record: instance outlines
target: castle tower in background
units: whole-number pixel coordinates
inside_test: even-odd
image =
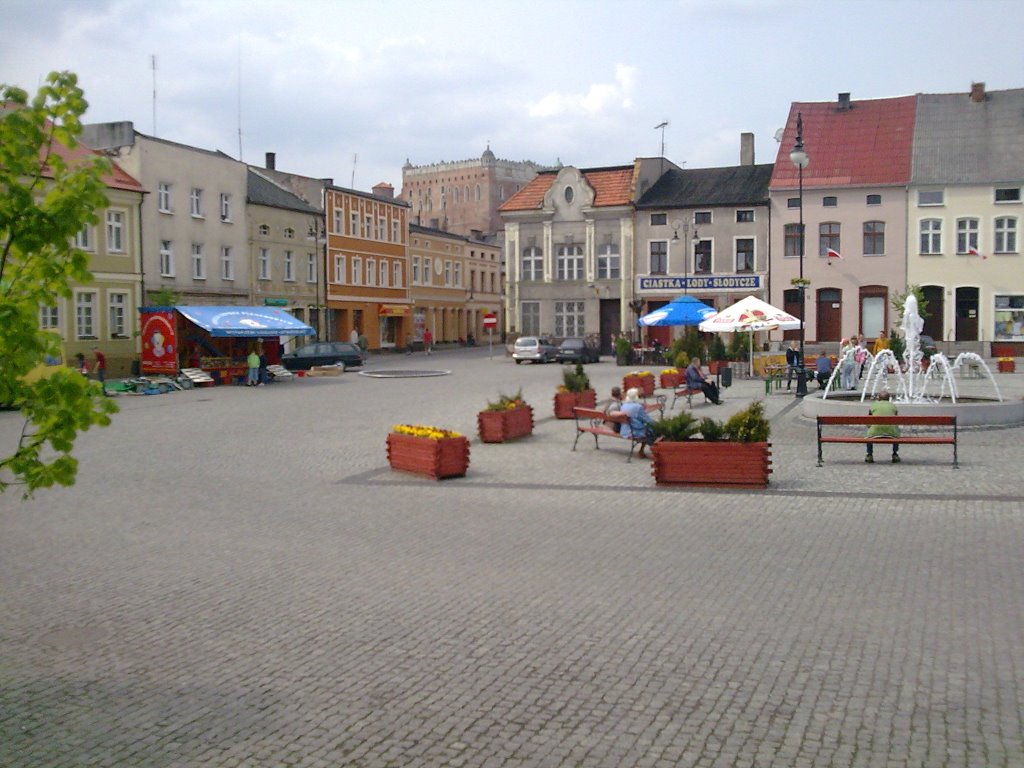
[[[501,205],[545,168],[531,161],[513,161],[496,158],[488,146],[480,158],[415,166],[408,161],[403,165],[401,199],[411,206],[411,220],[415,223],[477,239],[493,241],[503,225],[497,211]]]

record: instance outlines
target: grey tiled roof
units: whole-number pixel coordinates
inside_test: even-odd
[[[312,215],[320,215],[320,211],[257,172],[250,167],[247,176],[247,199],[249,203],[285,209]]]
[[[773,164],[764,164],[715,168],[668,170],[658,180],[637,202],[636,208],[698,207],[705,206],[766,205],[769,199],[768,187],[772,174]]]
[[[972,102],[968,93],[946,94],[919,94],[913,147],[912,180],[914,184],[981,184],[997,182],[1021,182],[1024,178],[1024,88],[988,92],[982,102]]]

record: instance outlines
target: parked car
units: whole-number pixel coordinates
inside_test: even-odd
[[[599,362],[600,358],[600,351],[598,347],[593,341],[580,337],[570,337],[563,340],[557,349],[556,358],[559,363],[572,362],[580,362],[584,363]]]
[[[282,355],[281,363],[288,371],[305,371],[315,366],[342,365],[345,370],[351,367],[361,367],[365,361],[364,353],[358,345],[348,342],[315,342],[302,347],[295,351]]]
[[[515,341],[512,356],[517,365],[524,361],[546,363],[555,361],[557,356],[557,350],[548,340],[533,336],[522,336]]]

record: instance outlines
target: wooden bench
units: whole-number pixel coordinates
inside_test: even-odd
[[[688,388],[685,386],[675,389],[672,407],[674,409],[676,401],[681,397],[685,397],[687,402],[687,406],[692,408],[692,397],[695,395],[700,395],[704,394],[703,389],[699,388]],[[705,403],[709,402],[705,394]]]
[[[572,450],[575,451],[579,439],[582,434],[593,434],[595,442],[595,449],[599,449],[599,437],[603,436],[630,441],[630,450],[626,462],[630,462],[635,448],[645,442],[642,438],[628,437],[623,436],[613,425],[621,425],[629,422],[629,416],[623,413],[607,413],[600,409],[577,406],[573,408],[575,418],[576,432]],[[649,411],[657,409],[657,403],[645,404],[645,409]]]
[[[905,416],[817,416],[817,467],[823,466],[822,443],[848,443],[886,445],[899,444],[922,445],[930,444],[953,445],[953,466],[958,469],[957,436],[957,416]],[[823,426],[851,426],[868,427],[874,425],[894,425],[900,427],[951,427],[953,434],[920,434],[895,437],[868,437],[864,435],[823,435]]]

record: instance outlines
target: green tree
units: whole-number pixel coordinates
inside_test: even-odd
[[[74,74],[67,72],[51,73],[34,98],[19,88],[0,83],[0,403],[20,409],[26,421],[16,446],[0,447],[0,493],[13,485],[23,486],[26,498],[39,488],[74,484],[78,462],[71,454],[77,434],[93,425],[108,425],[117,405],[103,396],[101,386],[68,367],[30,383],[25,376],[47,356],[59,354],[61,341],[57,334],[39,329],[39,308],[55,306],[59,297],[72,297],[71,285],[91,282],[87,255],[72,246],[73,237],[86,225],[98,223],[97,211],[107,206],[105,175],[111,167],[105,159],[90,154],[86,160],[74,153],[87,104]]]

